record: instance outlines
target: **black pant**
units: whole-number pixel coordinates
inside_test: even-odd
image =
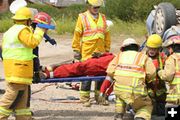
[[[33,54],[37,56],[37,58],[36,56],[33,60],[33,66],[34,72],[38,72],[39,70],[40,65],[39,56],[39,48],[37,46],[34,50],[33,48]]]

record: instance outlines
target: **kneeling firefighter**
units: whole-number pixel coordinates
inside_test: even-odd
[[[146,79],[148,81],[154,78],[156,74],[156,71],[151,59],[145,54],[141,52],[138,52],[139,48],[139,46],[135,40],[131,38],[127,38],[129,39],[124,40],[122,45],[121,48],[121,52],[113,59],[109,65],[107,70],[107,74],[115,80],[114,88],[114,92],[116,96],[115,113],[114,120],[122,120],[124,115],[126,106],[130,106],[134,109],[135,113],[135,120],[150,120],[151,118],[152,106],[151,100],[148,95],[145,83],[146,83]]]

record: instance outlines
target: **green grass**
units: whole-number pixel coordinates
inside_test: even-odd
[[[84,6],[80,5],[74,5],[67,8],[62,8],[60,9],[52,7],[53,6],[41,5],[30,4],[27,6],[34,8],[38,8],[39,11],[43,11],[46,12],[51,15],[56,22],[56,28],[55,33],[59,34],[63,34],[68,33],[73,34],[77,18],[79,13],[84,11],[86,10]],[[110,28],[112,35],[116,35],[123,34],[140,36],[144,35],[146,32],[145,23],[140,21],[134,22],[125,22],[119,19],[115,18],[112,20],[114,24],[115,25]],[[12,26],[13,22],[11,19],[12,15],[10,12],[5,12],[7,13],[0,14],[0,32],[5,32],[6,30]]]
[[[132,22],[126,22],[119,19],[114,19],[113,22],[114,24],[115,25],[110,28],[111,32],[111,34],[116,34],[114,35],[122,34],[133,35],[138,36],[142,36],[146,34],[146,29],[145,22],[140,21]]]

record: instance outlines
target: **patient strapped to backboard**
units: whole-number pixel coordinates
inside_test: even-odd
[[[72,63],[60,65],[52,68],[51,69],[50,71],[47,66],[43,72],[45,78],[62,78],[71,77],[88,76],[104,76],[106,75],[106,71],[107,67],[110,62],[114,57],[114,55],[110,53],[105,53],[98,58],[91,58],[85,61],[81,62]]]

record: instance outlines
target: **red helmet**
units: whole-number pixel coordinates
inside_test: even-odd
[[[51,24],[51,16],[44,12],[41,12],[37,13],[34,17],[34,21],[32,22],[38,23],[47,24]]]
[[[55,20],[54,22],[52,18],[51,20],[51,16],[44,12],[41,12],[37,13],[34,17],[34,21],[32,22],[37,23],[37,26],[40,27],[48,29],[55,29]]]

